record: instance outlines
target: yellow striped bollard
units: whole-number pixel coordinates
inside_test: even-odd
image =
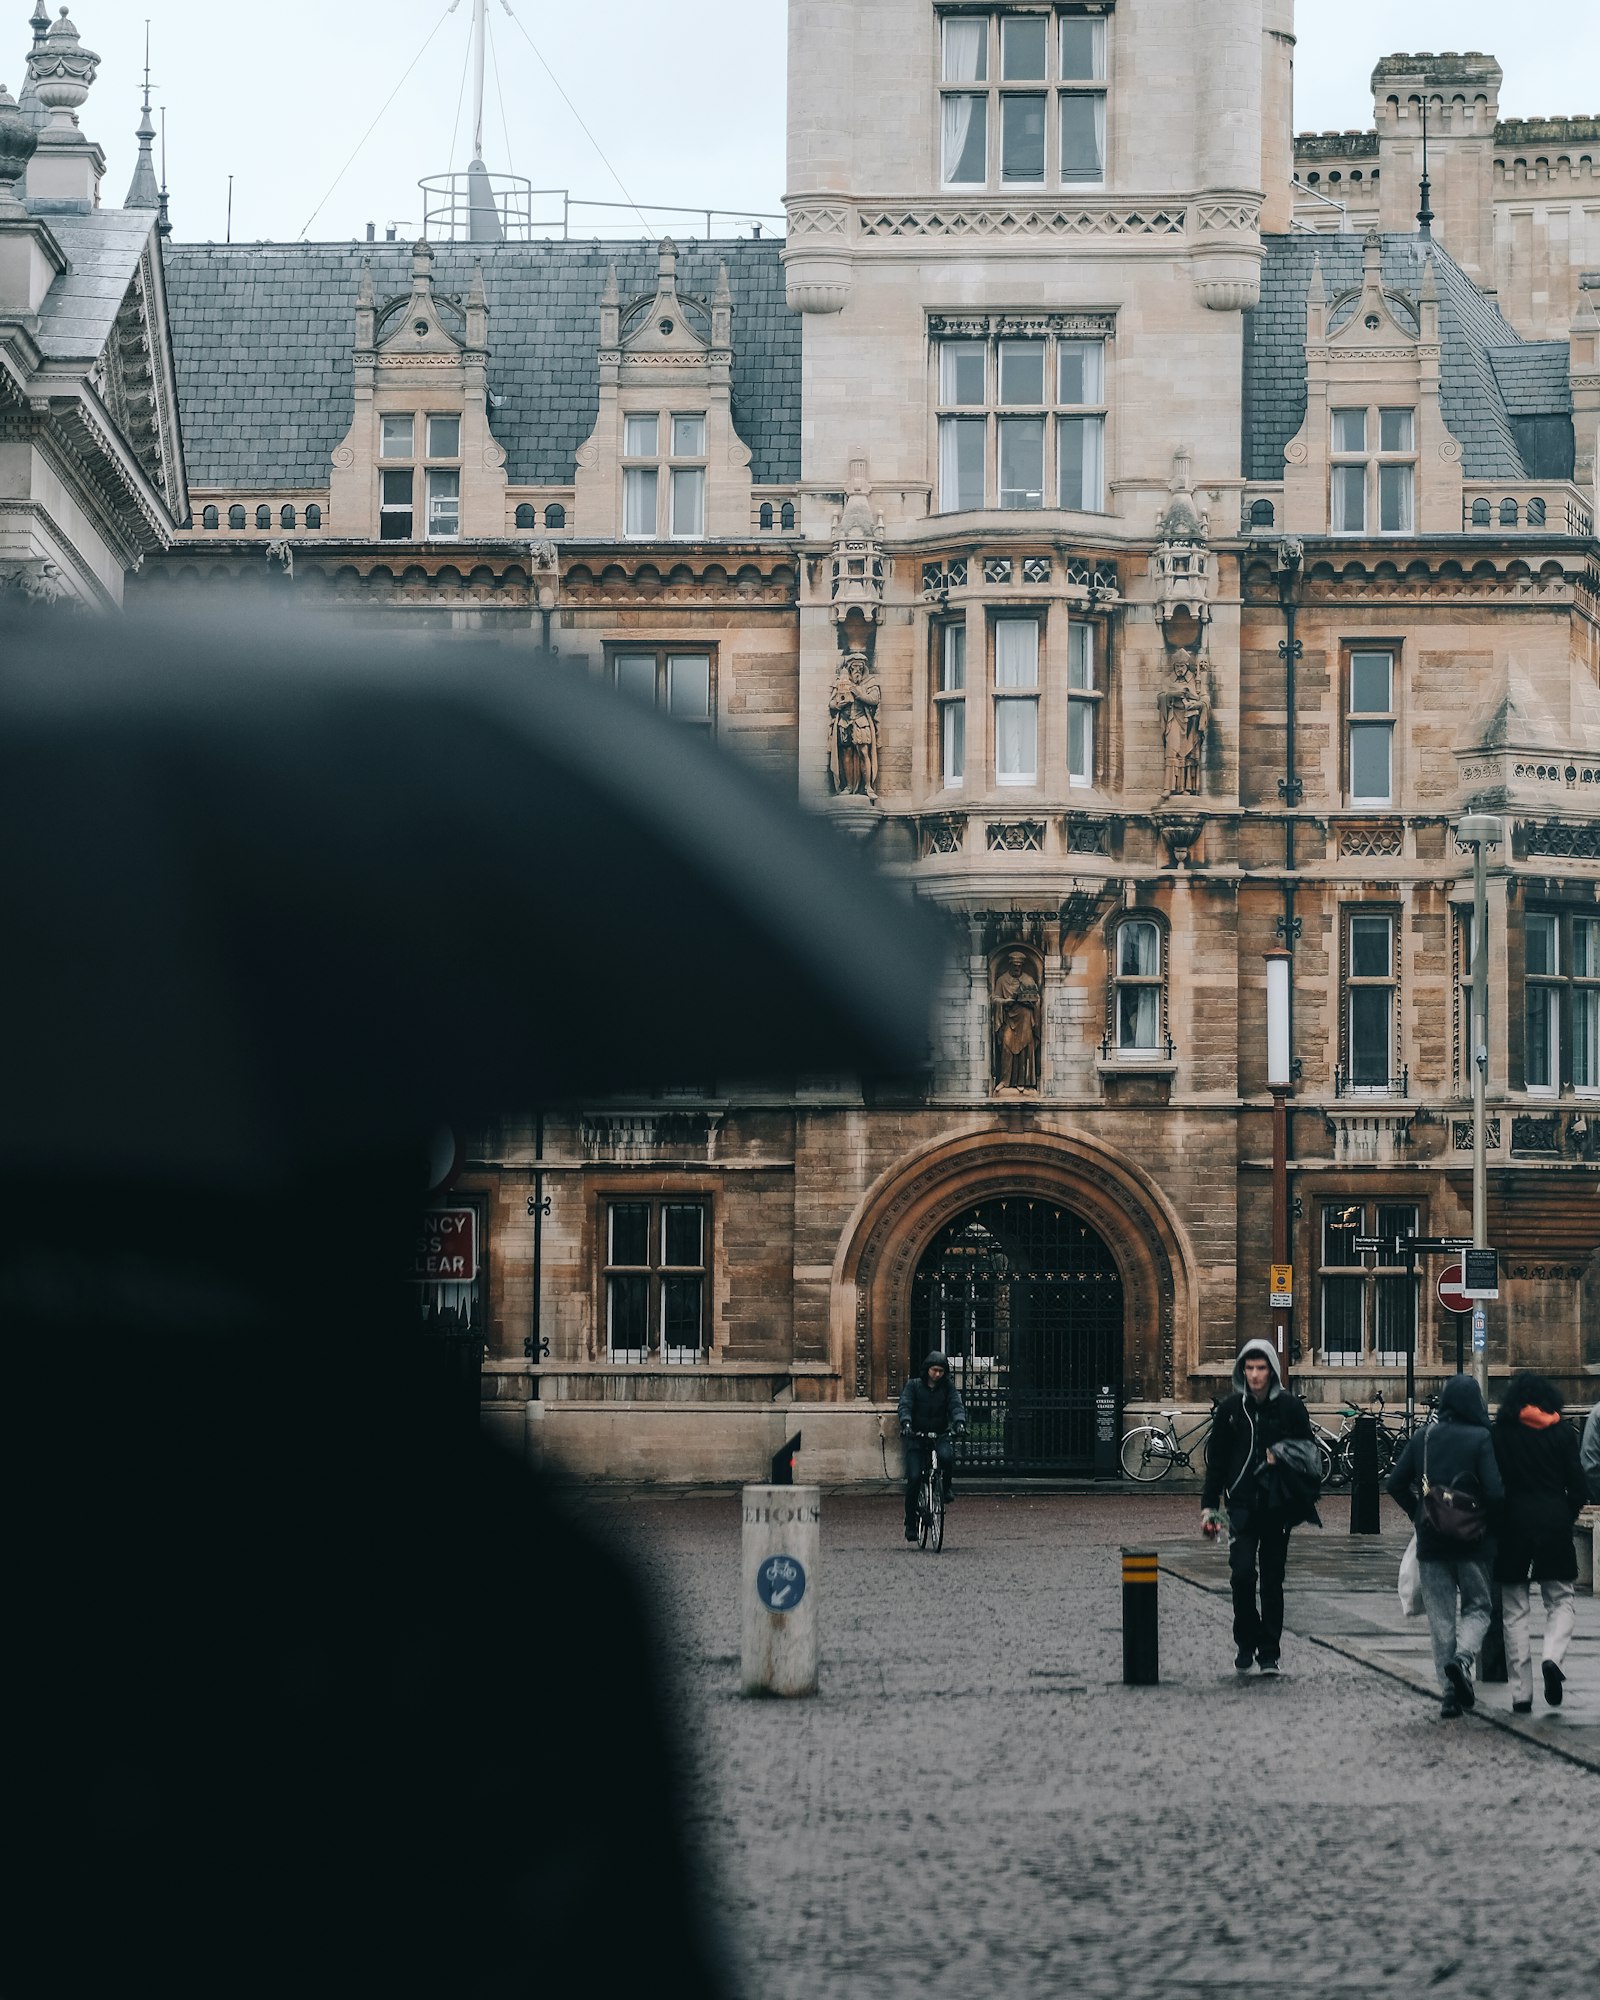
[[[1122,1552],[1123,1641],[1123,1676],[1126,1686],[1146,1686],[1159,1684],[1158,1577],[1158,1556],[1152,1551],[1124,1548]]]

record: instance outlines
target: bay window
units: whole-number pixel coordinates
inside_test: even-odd
[[[973,323],[989,338],[963,332],[937,341],[939,511],[958,512],[994,507],[1007,511],[1035,511],[1050,507],[1093,512],[1104,510],[1106,394],[1105,339],[1082,336],[1077,315],[1043,315],[1021,323],[1033,329],[1057,327],[1061,330],[1012,334],[1004,316]]]
[[[1070,6],[1018,8],[988,7],[947,14],[942,21],[940,73],[940,147],[942,184],[949,188],[1033,188],[1102,184],[1106,173],[1107,113],[1107,24],[1103,15]]]

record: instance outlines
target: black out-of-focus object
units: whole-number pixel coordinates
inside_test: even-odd
[[[0,1802],[0,1993],[22,2000],[158,1991],[168,2000],[373,1994],[466,2000],[535,1991],[720,2000],[729,1988],[695,1861],[661,1649],[632,1574],[522,1466],[487,1447],[423,1339],[405,1276],[435,1123],[699,1077],[915,1066],[937,950],[925,924],[835,839],[714,752],[539,655],[344,643],[327,626],[200,629],[0,615],[0,1048],[0,1519],[5,1520],[7,1756]]]
[[[1361,1414],[1355,1419],[1351,1451],[1352,1471],[1350,1529],[1351,1534],[1380,1534],[1380,1487],[1377,1418],[1370,1414]]]
[[[794,1482],[794,1461],[801,1447],[801,1433],[797,1432],[784,1443],[771,1459],[769,1483],[776,1486],[792,1486]]]
[[[9,1060],[0,1170],[133,1171],[218,1186],[316,1166],[480,1115],[666,1082],[813,1071],[906,1071],[925,1061],[928,1001],[940,954],[934,927],[833,835],[728,756],[596,684],[586,671],[535,653],[361,642],[284,619],[238,628],[25,618],[0,624],[0,919],[15,977],[0,978],[0,1045],[27,1058]]]

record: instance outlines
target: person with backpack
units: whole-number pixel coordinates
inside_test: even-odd
[[[1447,1381],[1440,1395],[1438,1421],[1413,1433],[1387,1481],[1387,1491],[1406,1511],[1416,1527],[1422,1593],[1442,1695],[1441,1718],[1454,1719],[1475,1705],[1473,1670],[1492,1618],[1489,1530],[1503,1491],[1484,1400],[1473,1377],[1458,1374]]]
[[[1572,1530],[1585,1498],[1578,1436],[1563,1418],[1562,1399],[1552,1383],[1537,1374],[1522,1371],[1509,1383],[1495,1420],[1492,1442],[1505,1489],[1505,1503],[1493,1571],[1501,1586],[1508,1673],[1514,1713],[1530,1714],[1533,1703],[1529,1579],[1538,1582],[1546,1611],[1541,1661],[1545,1700],[1552,1707],[1562,1705],[1564,1675],[1561,1664],[1576,1622],[1575,1587],[1578,1565]]]
[[[1314,1519],[1314,1496],[1308,1513],[1303,1492],[1290,1501],[1279,1456],[1292,1441],[1311,1442],[1310,1417],[1304,1403],[1280,1384],[1276,1349],[1263,1339],[1245,1341],[1233,1370],[1233,1392],[1218,1405],[1206,1449],[1206,1468],[1202,1496],[1202,1531],[1209,1537],[1220,1532],[1219,1508],[1226,1503],[1229,1529],[1229,1560],[1237,1672],[1248,1672],[1253,1663],[1268,1676],[1279,1673],[1284,1610],[1284,1586],[1290,1533],[1297,1520]],[[1294,1466],[1292,1451],[1282,1465]]]

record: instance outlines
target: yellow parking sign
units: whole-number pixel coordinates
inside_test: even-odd
[[[1291,1265],[1273,1264],[1271,1270],[1269,1308],[1274,1309],[1293,1307],[1293,1269]]]

